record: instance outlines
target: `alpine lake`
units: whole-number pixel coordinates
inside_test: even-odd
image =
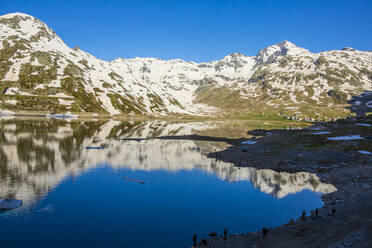
[[[0,247],[191,247],[194,233],[198,235],[198,240],[208,237],[208,233],[215,232],[222,234],[225,228],[231,233],[242,233],[259,231],[264,227],[270,228],[287,223],[290,219],[299,217],[304,210],[308,212],[323,205],[320,195],[334,186],[320,182],[316,175],[303,172],[295,173],[281,173],[270,170],[236,166],[216,159],[211,153],[229,148],[230,144],[220,141],[161,138],[195,134],[229,139],[249,137],[247,130],[278,128],[269,122],[231,121],[210,121],[188,122],[92,120],[2,117],[0,121],[0,199],[9,198],[22,200],[23,205],[16,209],[0,212]],[[280,128],[287,128],[289,124],[281,124]]]

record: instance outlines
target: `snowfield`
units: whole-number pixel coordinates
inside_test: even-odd
[[[71,101],[59,100],[60,104],[68,106],[72,100],[81,100],[81,87],[89,98],[106,112],[112,115],[124,113],[132,114],[165,115],[171,113],[199,115],[213,114],[218,112],[218,104],[207,102],[215,96],[214,89],[225,87],[232,91],[239,92],[236,97],[249,101],[253,99],[266,99],[261,102],[275,109],[279,107],[278,100],[297,105],[310,103],[333,105],[327,102],[330,97],[350,99],[353,95],[372,90],[371,78],[368,73],[372,71],[372,52],[365,52],[352,49],[337,50],[318,53],[313,53],[288,41],[284,41],[261,50],[254,56],[248,56],[238,53],[230,54],[219,60],[203,63],[187,62],[179,59],[165,60],[154,58],[118,58],[112,61],[103,61],[78,48],[71,49],[46,24],[31,16],[19,12],[0,16],[0,49],[6,49],[17,44],[25,45],[6,60],[11,62],[7,71],[2,77],[0,73],[0,80],[11,84],[4,94],[30,96],[46,95],[52,97],[71,98]],[[26,65],[32,68],[41,68],[45,71],[54,69],[55,77],[39,82],[26,89],[19,88],[18,84],[24,77],[24,69]],[[211,94],[200,101],[196,101],[202,89],[209,88]],[[79,110],[90,112],[97,111],[91,104],[82,104]],[[25,76],[36,77],[44,74],[36,69]],[[285,109],[298,109],[295,105]],[[367,107],[372,106],[369,101]],[[338,81],[336,85],[332,80]]]

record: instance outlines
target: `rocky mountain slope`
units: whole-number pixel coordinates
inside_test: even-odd
[[[345,106],[352,97],[372,90],[372,52],[359,51],[351,48],[317,53],[312,53],[287,41],[260,50],[256,56],[247,56],[237,53],[226,56],[220,60],[207,63],[188,62],[181,60],[165,60],[150,58],[117,59],[109,62],[98,59],[78,48],[70,49],[46,24],[31,16],[19,13],[0,16],[0,108],[15,111],[37,111],[51,113],[73,112],[77,113],[86,112],[133,115],[165,115],[169,114],[218,115],[275,114],[319,118],[345,116],[351,112]]]

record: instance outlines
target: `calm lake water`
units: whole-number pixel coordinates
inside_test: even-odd
[[[283,224],[301,215],[302,211],[322,207],[320,194],[334,191],[333,185],[321,183],[316,176],[308,173],[278,173],[271,170],[259,170],[252,168],[240,168],[206,157],[208,153],[228,148],[228,144],[221,142],[153,139],[158,136],[196,134],[231,137],[243,137],[249,129],[268,127],[256,124],[252,126],[242,122],[226,123],[199,122],[185,123],[145,122],[92,121],[32,119],[0,119],[0,198],[11,197],[23,200],[23,207],[0,214],[0,247],[191,247],[193,234],[197,232],[199,240],[212,231],[222,233],[225,226],[231,233],[242,233]],[[86,149],[102,146],[106,149]],[[146,138],[132,140],[127,138]]]

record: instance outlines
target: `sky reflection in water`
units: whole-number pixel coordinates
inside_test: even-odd
[[[257,170],[253,168],[238,168],[226,163],[216,161],[205,156],[208,152],[224,149],[228,144],[211,142],[166,140],[120,141],[116,138],[132,137],[149,138],[164,135],[177,135],[212,132],[220,127],[210,123],[120,122],[94,122],[27,120],[4,120],[0,122],[2,132],[0,154],[0,198],[13,196],[24,201],[23,207],[0,215],[0,240],[9,247],[31,246],[44,247],[88,246],[93,247],[186,247],[191,244],[193,232],[204,238],[211,231],[222,232],[225,226],[232,232],[239,233],[258,230],[264,226],[275,226],[286,222],[291,218],[299,216],[303,210],[313,209],[322,205],[319,195],[336,190],[332,185],[321,183],[316,176],[308,173],[279,173],[269,170]],[[106,150],[86,150],[87,146],[97,146],[106,145]],[[146,185],[123,179],[123,177],[145,181]]]

